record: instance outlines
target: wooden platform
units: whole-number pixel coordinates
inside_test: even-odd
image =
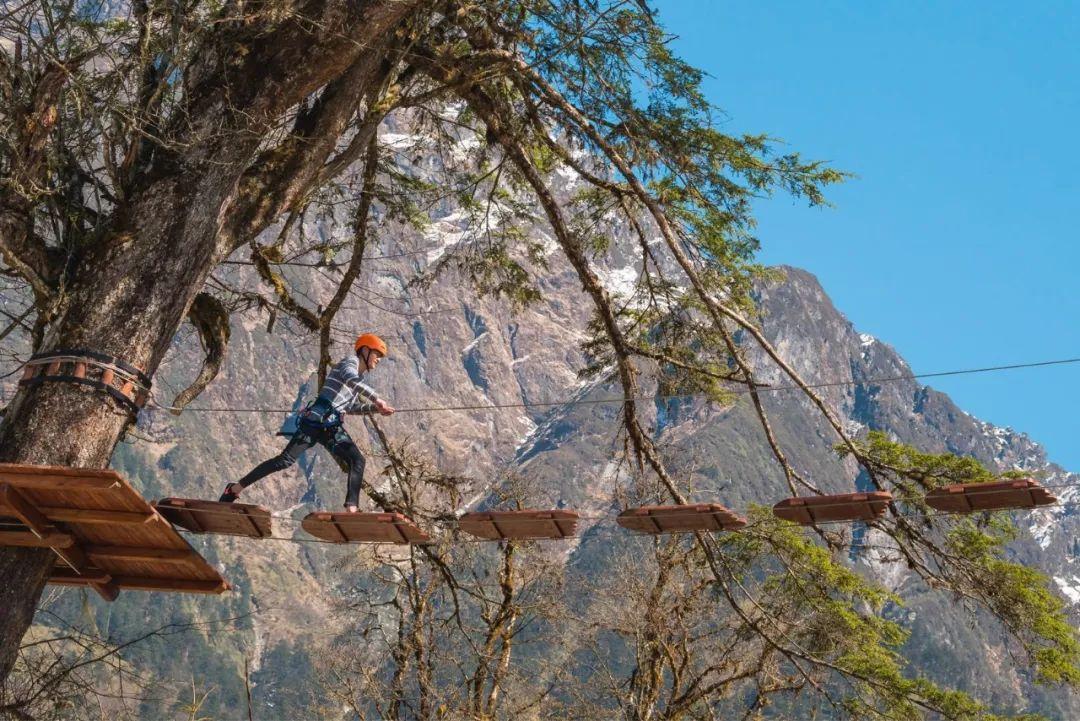
[[[734,531],[744,527],[747,521],[721,504],[703,504],[674,505],[664,506],[646,506],[627,509],[618,515],[616,521],[620,526],[639,533],[660,534],[700,531]]]
[[[967,513],[981,511],[1030,508],[1057,503],[1057,498],[1033,479],[1015,479],[997,482],[970,484],[956,484],[933,490],[926,495],[926,501],[929,506],[940,511],[952,513]]]
[[[892,493],[885,491],[812,496],[788,498],[774,505],[773,512],[779,518],[804,525],[810,525],[823,522],[868,521],[881,517],[892,500]]]
[[[267,538],[272,536],[271,516],[269,510],[257,505],[211,501],[199,499],[165,498],[154,503],[153,507],[163,516],[175,525],[195,533],[201,533],[243,536],[253,538]]]
[[[467,513],[458,520],[459,528],[464,532],[488,540],[562,539],[575,535],[579,515],[575,512],[566,510],[520,510],[516,511],[491,511]]]
[[[302,522],[302,528],[311,535],[324,540],[336,543],[373,543],[422,544],[430,541],[430,537],[405,516],[398,513],[346,513],[314,512],[305,517]]]
[[[123,589],[219,594],[229,589],[226,582],[116,471],[12,464],[0,464],[0,515],[16,521],[19,526],[0,533],[0,545],[51,548],[58,558],[50,583],[89,586],[110,601]]]

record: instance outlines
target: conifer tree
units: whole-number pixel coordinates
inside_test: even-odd
[[[208,353],[202,374],[175,402],[182,407],[214,379],[227,345],[229,311],[256,303],[318,337],[328,363],[331,322],[361,270],[375,211],[422,225],[424,200],[446,195],[487,224],[475,240],[440,263],[471,280],[476,292],[520,304],[545,302],[535,280],[544,263],[532,233],[538,213],[592,304],[588,373],[616,380],[627,398],[620,415],[629,459],[664,502],[685,502],[685,491],[639,419],[643,374],[659,376],[667,388],[703,392],[724,403],[733,387],[748,389],[769,446],[793,493],[818,491],[788,460],[761,404],[747,348],[759,348],[805,395],[835,433],[840,451],[862,466],[871,482],[918,508],[917,490],[990,476],[972,462],[917,453],[878,437],[851,439],[834,413],[769,344],[756,321],[751,287],[765,271],[756,264],[751,201],[779,191],[818,206],[843,173],[793,153],[777,153],[767,136],[724,134],[700,90],[701,73],[672,54],[662,27],[646,4],[611,0],[278,0],[168,3],[140,0],[118,6],[86,0],[32,0],[5,11],[0,28],[0,271],[28,305],[2,334],[36,352],[79,346],[105,352],[154,373],[185,319],[194,325]],[[694,579],[730,623],[730,631],[761,663],[760,670],[699,668],[698,683],[657,712],[660,692],[674,668],[645,643],[638,658],[652,676],[631,683],[638,718],[678,718],[701,711],[700,684],[753,682],[764,695],[816,693],[834,714],[857,718],[995,718],[975,700],[904,673],[901,632],[877,613],[890,596],[846,567],[827,539],[773,522],[762,512],[745,535],[687,540],[692,566],[656,569],[656,598],[662,601],[672,572]],[[1021,644],[1040,680],[1071,685],[1080,680],[1080,647],[1044,577],[1004,558],[1008,525],[912,518],[896,509],[875,527],[894,541],[898,556],[929,583],[987,611]],[[107,396],[73,384],[48,383],[20,390],[5,410],[0,433],[0,461],[103,468],[135,417]],[[0,679],[7,676],[53,562],[49,551],[0,548]],[[312,308],[297,300],[277,266],[287,257],[318,257],[344,269],[340,286],[325,307]],[[644,271],[630,300],[613,298],[596,271],[618,227],[628,227],[641,250]],[[313,245],[290,232],[307,211],[332,196],[354,209],[354,242],[345,247]],[[438,158],[436,179],[389,160],[376,130],[389,118],[410,125]],[[259,272],[260,284],[235,288],[213,281],[221,263],[244,258]],[[551,188],[551,171],[572,169],[586,188],[564,203]],[[475,707],[493,708],[492,672],[475,679]],[[792,683],[776,685],[776,668]]]

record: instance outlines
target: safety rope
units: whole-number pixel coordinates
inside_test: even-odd
[[[1080,358],[1063,359],[958,370],[880,377],[863,380],[851,380],[814,383],[804,385],[759,386],[756,390],[740,389],[728,391],[735,395],[746,395],[793,390],[872,385],[928,378],[974,374],[1029,368],[1080,363]],[[616,403],[641,402],[709,397],[706,393],[687,393],[683,394],[661,394],[649,396],[605,398],[592,399],[586,398],[574,400],[458,405],[454,406],[427,406],[396,408],[396,413],[495,410],[517,408],[537,408]],[[237,413],[263,413],[290,414],[296,411],[290,408],[226,407],[188,406],[182,410],[197,412]],[[169,406],[152,401],[147,404],[146,410],[178,410]]]
[[[273,535],[255,538],[239,534],[226,534],[210,532],[201,533],[181,528],[175,530],[187,535],[220,537],[225,536],[261,541],[269,540],[299,543],[315,543],[337,545],[389,545],[402,546],[407,544],[379,541],[345,543],[320,539],[312,539],[277,536]],[[964,512],[934,511],[922,513],[914,512],[890,514],[891,517],[908,518],[930,518],[963,515],[972,515],[976,513],[999,513],[1014,510],[1039,510],[1055,508],[1069,508],[1080,507],[1080,501],[1059,501],[1033,508]],[[577,520],[591,520],[596,522],[592,525],[611,525],[616,522],[616,517],[609,514],[580,514]],[[860,523],[869,526],[881,518],[870,521],[856,520],[820,521],[812,525],[821,526],[846,525]],[[515,519],[514,524],[532,523],[552,523],[553,519]],[[698,532],[694,530],[687,531],[673,530],[661,534],[639,533],[630,533],[641,536],[668,535]],[[472,538],[454,540],[461,541],[486,543],[503,541],[508,539],[496,539]],[[296,524],[302,523],[302,519],[271,514],[272,518]],[[577,535],[565,538],[543,538],[521,539],[531,541],[564,541],[570,538],[581,538]],[[25,524],[0,520],[0,526],[7,527],[25,528]],[[446,520],[433,520],[433,524],[453,527],[454,522]],[[1080,484],[1064,484],[1056,486],[1044,486],[1044,488],[1065,487],[1080,488]],[[200,513],[222,513],[236,517],[235,512],[216,512],[207,510]],[[755,524],[748,524],[745,528],[728,532],[736,533]],[[686,514],[669,514],[685,519]],[[664,514],[659,514],[652,517],[659,518]]]
[[[1025,490],[1080,488],[1080,483],[1044,484],[1028,489],[1005,488],[981,491],[973,488],[973,495],[981,498],[997,494],[1014,493]],[[676,511],[659,511],[639,518],[686,518],[687,513]],[[806,508],[814,510],[837,507],[851,507],[852,501],[815,504]],[[225,515],[235,517],[240,514],[234,510],[198,509],[196,513],[214,515]],[[568,520],[601,520],[615,517],[610,514],[589,514],[577,513],[577,519],[564,519]],[[284,515],[270,513],[268,517],[288,522],[301,523],[302,519]],[[551,523],[558,519],[522,519],[514,519],[514,523]],[[450,524],[459,522],[459,518],[454,520],[437,518],[432,518],[428,521],[437,524]],[[734,510],[725,506],[724,509],[711,509],[703,513],[722,514],[726,511],[737,515]],[[894,498],[890,501],[875,501],[879,503],[912,503],[911,499]],[[573,509],[538,509],[543,512],[554,511],[569,511]],[[722,504],[697,503],[685,505],[692,506],[722,505]],[[477,513],[497,513],[502,511],[491,509],[486,509]],[[1043,504],[1032,509],[1050,507],[1056,504]],[[385,511],[381,510],[374,513],[401,513],[401,511]],[[924,513],[920,515],[934,515],[938,511]],[[819,496],[806,496],[802,498],[814,498]],[[951,511],[944,514],[952,515]]]
[[[1080,501],[1055,501],[1054,503],[1022,508],[961,511],[896,512],[883,517],[869,520],[847,520],[825,521],[798,525],[844,525],[858,523],[868,524],[893,517],[910,518],[925,518],[1005,512],[1020,510],[1037,510],[1080,506]],[[617,523],[618,517],[609,513],[603,514],[578,513],[576,518],[547,519],[543,518],[513,518],[514,525],[551,524],[560,521],[566,522],[593,521],[595,525]],[[679,518],[685,520],[689,514],[673,510],[660,511],[630,518],[651,519]],[[243,513],[235,510],[187,509],[199,515],[215,515],[236,518]],[[460,529],[461,516],[454,519],[446,518],[429,518],[424,520],[432,525]],[[286,538],[272,535],[253,539],[262,540],[306,541],[344,545],[338,542],[315,539],[302,539]],[[268,513],[269,517],[287,524],[302,525],[304,519],[280,514]],[[1038,488],[1049,490],[1056,489],[1080,488],[1080,483],[1041,484]],[[1014,493],[1018,490],[1010,488],[981,491],[977,491],[978,496],[983,497],[1000,493]],[[814,510],[832,507],[849,507],[851,502],[814,504]],[[201,533],[184,529],[177,529],[189,534],[214,536],[225,535],[248,537],[243,534]],[[0,521],[0,526],[23,528],[26,524]],[[724,514],[725,510],[709,509],[705,515]],[[894,499],[892,503],[911,503],[908,499]],[[527,539],[530,540],[567,540],[562,538]],[[377,511],[378,514],[401,513],[396,511]],[[482,542],[494,541],[503,539],[478,539]],[[687,532],[675,530],[663,534]],[[481,513],[498,513],[498,511],[481,511]],[[736,515],[731,509],[725,509],[729,513]],[[390,542],[386,542],[390,545],[401,545]],[[688,504],[692,506],[709,504]],[[571,509],[553,509],[567,511]]]

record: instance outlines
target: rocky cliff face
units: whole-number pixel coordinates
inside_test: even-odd
[[[618,469],[613,462],[618,405],[570,404],[566,401],[618,396],[618,390],[604,382],[579,382],[580,342],[590,307],[570,270],[555,257],[540,283],[546,301],[516,314],[499,302],[475,298],[450,274],[422,293],[407,287],[411,279],[470,233],[462,217],[448,209],[419,240],[389,226],[380,230],[378,259],[371,259],[336,325],[337,357],[349,351],[354,334],[370,329],[386,337],[392,352],[369,381],[402,412],[380,424],[395,441],[407,440],[443,470],[477,479],[469,500],[482,503],[499,471],[510,469],[532,480],[542,501],[599,515],[616,510],[612,494]],[[220,708],[230,706],[245,656],[251,659],[258,718],[277,718],[305,705],[311,665],[305,641],[331,633],[329,611],[346,590],[337,583],[335,560],[363,551],[318,545],[222,538],[192,538],[193,545],[221,568],[238,590],[224,598],[187,598],[126,593],[110,608],[95,609],[99,624],[118,638],[163,621],[246,616],[225,630],[171,648],[166,641],[140,652],[137,661],[167,680],[217,686]],[[1080,478],[1048,462],[1042,449],[1025,435],[980,422],[955,406],[947,396],[913,380],[876,383],[872,379],[909,375],[912,371],[888,344],[860,333],[834,308],[815,278],[801,270],[785,268],[785,279],[759,288],[764,329],[781,353],[810,383],[844,383],[820,391],[851,431],[882,430],[925,450],[971,455],[999,470],[1018,468],[1041,474],[1048,484],[1080,486]],[[150,499],[169,495],[216,498],[223,484],[281,449],[280,413],[191,411],[175,418],[160,410],[146,413],[129,442],[119,447],[114,464]],[[752,503],[768,505],[788,494],[747,397],[723,408],[692,400],[659,401],[645,415],[669,458],[687,474],[694,498],[742,509]],[[913,630],[910,652],[926,672],[1014,708],[1038,708],[1058,719],[1080,716],[1076,700],[1038,691],[1012,662],[995,626],[965,618],[902,571],[879,569],[854,550],[852,559],[883,578],[909,600],[901,616]],[[270,333],[266,316],[253,312],[237,317],[223,374],[194,406],[233,409],[294,407],[312,394],[317,344],[280,322]],[[778,439],[793,462],[824,490],[845,491],[859,487],[858,469],[836,458],[833,435],[799,391],[776,389],[764,394]],[[322,450],[309,454],[295,467],[252,488],[243,498],[293,518],[277,520],[276,535],[301,538],[298,520],[311,510],[341,506],[345,480]],[[1078,518],[1071,505],[1018,516],[1025,533],[1012,552],[1047,571],[1069,602],[1080,602],[1080,566],[1076,566]],[[186,329],[155,383],[157,400],[165,403],[195,375],[199,359],[198,339]],[[301,295],[314,306],[330,297],[335,279],[330,269],[286,268]],[[632,251],[615,248],[603,277],[613,290],[625,290],[637,275]],[[566,563],[588,565],[596,544],[567,542]],[[765,357],[754,358],[763,381],[781,387],[787,382]],[[332,218],[304,230],[330,237],[348,222]],[[360,419],[346,424],[363,449],[372,449],[371,437]],[[539,404],[486,410],[430,411],[425,407]],[[378,462],[368,464],[368,481],[380,483]],[[244,277],[251,269],[236,265],[223,272]],[[1072,500],[1076,488],[1057,490],[1062,500]]]
[[[1043,449],[1025,434],[979,421],[956,406],[948,396],[913,379],[875,384],[872,379],[903,377],[913,372],[895,350],[882,341],[857,331],[833,306],[813,275],[786,267],[786,281],[761,289],[765,331],[771,340],[809,383],[860,382],[821,390],[850,432],[880,430],[923,450],[973,456],[994,470],[1027,470],[1051,487],[1065,505],[1015,516],[1023,536],[1009,549],[1017,560],[1043,569],[1075,610],[1080,594],[1076,566],[1078,518],[1074,507],[1080,476],[1049,462]],[[1075,697],[1049,694],[1031,685],[1029,676],[1010,662],[1008,648],[995,624],[959,611],[953,600],[930,591],[901,568],[873,569],[871,560],[854,553],[857,562],[869,566],[905,598],[906,608],[894,610],[912,631],[908,652],[920,668],[938,680],[978,691],[985,698],[1018,710],[1039,710],[1051,718],[1076,718],[1078,711]],[[815,468],[813,480],[836,493],[860,486],[859,474],[829,457],[832,437],[797,391],[783,391],[770,395],[766,403],[792,461],[802,467]],[[786,495],[776,472],[760,456],[761,439],[749,444],[753,451],[729,462],[740,470],[722,473],[744,488],[735,499],[760,501]],[[687,443],[713,443],[719,457],[734,438],[745,437],[751,421],[733,417],[698,423],[688,418]],[[780,384],[785,381],[776,373],[765,379]],[[756,367],[768,369],[767,360],[759,359]],[[759,468],[758,477],[742,475]]]
[[[944,394],[913,380],[874,383],[874,379],[910,376],[913,372],[890,345],[858,331],[835,309],[813,275],[797,269],[784,267],[785,280],[760,288],[760,301],[766,335],[809,384],[841,384],[819,390],[852,434],[878,429],[924,450],[973,456],[992,469],[1029,471],[1054,488],[1065,505],[1015,516],[1024,534],[1010,549],[1018,560],[1044,570],[1071,605],[1080,602],[1080,574],[1076,573],[1078,516],[1070,502],[1075,501],[1080,478],[1049,462],[1042,448],[1022,433],[984,423],[961,410]],[[1039,711],[1051,718],[1075,718],[1080,711],[1076,699],[1035,688],[1024,670],[1013,665],[999,628],[986,617],[969,617],[950,600],[932,592],[900,566],[879,567],[855,547],[851,557],[905,598],[905,607],[891,610],[912,632],[907,651],[917,667],[939,681],[972,691],[1006,709]],[[750,504],[768,505],[790,494],[771,455],[748,398],[744,398],[723,409],[698,403],[659,404],[654,425],[670,459],[680,459],[693,473],[696,501],[720,501],[739,510]],[[599,508],[610,504],[610,434],[615,419],[611,410],[587,406],[556,411],[518,457],[526,472],[544,479],[570,506]],[[849,492],[862,486],[858,471],[850,462],[841,462],[833,451],[835,436],[799,390],[767,391],[764,402],[779,441],[791,461],[825,492]],[[775,387],[789,384],[761,353],[754,361],[762,380]]]

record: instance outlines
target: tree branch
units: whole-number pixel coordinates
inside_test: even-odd
[[[170,412],[175,415],[180,415],[184,407],[197,397],[216,377],[224,360],[226,349],[230,335],[229,312],[216,297],[204,292],[196,295],[188,314],[188,319],[198,332],[205,355],[201,369],[196,379],[173,399]]]

